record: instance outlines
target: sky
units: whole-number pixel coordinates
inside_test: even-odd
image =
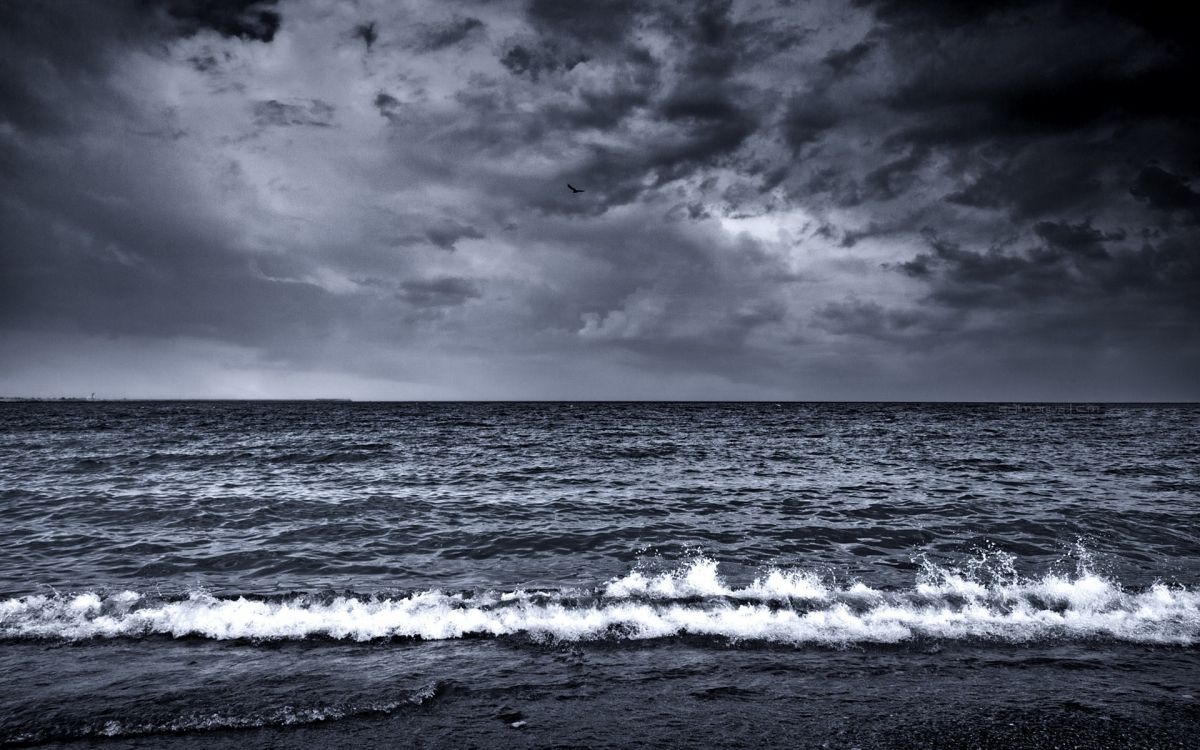
[[[990,2],[850,1],[416,0],[390,1],[0,0],[0,395],[193,398],[1147,401],[1200,399],[1200,103],[1196,14],[1147,0]]]

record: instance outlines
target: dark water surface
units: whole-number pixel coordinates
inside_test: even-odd
[[[74,743],[145,747],[174,743],[202,746],[355,745],[364,746],[1194,747],[1200,720],[1200,413],[1196,406],[1075,406],[806,404],[576,404],[134,403],[0,403],[0,744]]]

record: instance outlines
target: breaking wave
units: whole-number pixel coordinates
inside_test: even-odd
[[[685,636],[715,637],[733,642],[842,645],[899,643],[914,639],[982,639],[1006,642],[1097,639],[1190,646],[1200,641],[1200,590],[1158,583],[1144,590],[1126,590],[1115,581],[1083,568],[1070,575],[997,576],[927,564],[911,589],[875,589],[861,582],[841,586],[811,571],[770,568],[748,585],[734,588],[722,578],[717,562],[700,557],[677,569],[652,575],[636,570],[593,589],[465,592],[421,591],[402,596],[300,595],[270,598],[214,596],[199,590],[179,599],[161,599],[131,591],[106,594],[32,595],[0,601],[0,638],[74,640],[158,635],[226,640],[290,640],[316,638],[362,641],[393,638],[439,640],[472,637],[524,636],[537,641],[645,640]]]

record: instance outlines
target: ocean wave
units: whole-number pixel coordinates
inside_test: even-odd
[[[863,583],[838,584],[808,570],[769,569],[746,586],[731,586],[721,576],[717,562],[700,557],[676,569],[651,575],[638,570],[594,588],[573,590],[450,592],[427,590],[401,596],[301,595],[274,598],[218,597],[198,590],[173,601],[132,592],[32,595],[0,601],[0,638],[73,640],[151,636],[196,637],[220,640],[291,640],[311,638],[363,641],[393,638],[439,640],[478,637],[522,636],[539,641],[643,640],[687,636],[715,637],[732,641],[803,645],[893,644],[916,639],[1013,641],[1100,639],[1185,646],[1200,643],[1200,590],[1157,584],[1143,590],[1126,590],[1114,581],[1084,568],[1071,575],[1048,574],[1032,578],[926,565],[911,589],[875,589]]]

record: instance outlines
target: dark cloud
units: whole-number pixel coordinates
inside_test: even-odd
[[[1176,398],[1200,395],[1184,374],[1200,362],[1196,289],[1200,287],[1200,140],[1194,12],[1122,0],[937,3],[872,0],[779,4],[724,0],[688,4],[623,0],[376,4],[366,15],[337,14],[315,1],[120,0],[105,4],[59,1],[0,4],[0,341],[37,340],[47,353],[132,336],[144,352],[182,352],[217,385],[200,395],[241,393],[230,384],[285,371],[323,373],[355,395],[899,398],[1071,396],[1059,386],[1107,362],[1088,397]],[[0,387],[40,382],[33,360],[0,369]]]
[[[794,153],[798,153],[803,147],[816,141],[825,133],[838,124],[840,118],[831,102],[826,99],[805,95],[793,97],[784,115],[781,126],[783,137]]]
[[[888,309],[876,302],[852,299],[830,303],[817,311],[817,324],[838,335],[857,337],[861,336],[891,340],[908,340],[912,338],[906,334],[913,332],[922,332],[919,325],[926,321],[920,313],[907,310]]]
[[[902,75],[885,97],[895,125],[882,130],[886,148],[911,148],[908,164],[897,160],[851,181],[856,206],[878,201],[909,202],[911,212],[922,204],[912,194],[938,184],[946,209],[928,203],[920,212],[925,221],[936,216],[938,229],[923,231],[925,249],[890,267],[928,287],[921,308],[934,316],[904,333],[935,330],[930,321],[951,322],[951,340],[970,341],[971,330],[987,331],[995,348],[1033,350],[1050,345],[1079,352],[1095,345],[1125,351],[1147,363],[1195,357],[1196,340],[1184,333],[1178,353],[1165,352],[1198,311],[1187,289],[1197,283],[1196,255],[1185,250],[1195,239],[1193,230],[1171,223],[1194,224],[1196,211],[1187,182],[1146,159],[1186,163],[1196,154],[1195,100],[1180,95],[1196,72],[1196,57],[1165,32],[1161,15],[1136,11],[1131,4],[1109,3],[1098,9],[1071,3],[1009,2],[955,4],[869,3],[882,23],[874,35]],[[893,336],[886,309],[838,317]]]
[[[964,0],[953,3],[943,3],[932,0],[855,0],[856,4],[872,8],[879,19],[887,24],[921,28],[937,27],[941,29],[957,27],[967,24],[983,24],[991,16],[1013,10],[1025,8],[1038,4],[1035,0]]]
[[[429,27],[422,36],[420,47],[427,51],[436,51],[459,44],[478,31],[484,29],[484,24],[480,19],[472,17],[456,17],[443,24]]]
[[[306,126],[329,127],[332,123],[335,109],[331,104],[320,100],[298,100],[283,102],[273,99],[253,103],[253,112],[256,124],[263,126]]]
[[[67,188],[64,174],[24,175],[22,200],[6,207],[0,240],[8,250],[1,295],[7,300],[1,314],[7,326],[59,327],[105,336],[134,335],[211,337],[238,344],[271,340],[272,330],[293,333],[304,330],[327,330],[340,315],[337,299],[318,286],[298,279],[270,278],[253,272],[249,258],[223,245],[229,241],[211,230],[212,217],[196,209],[196,196],[181,195],[173,186],[154,180],[130,185],[131,169],[103,161],[75,164],[74,177],[89,184],[99,177],[123,199],[113,201],[91,193],[87,187]],[[173,195],[178,205],[154,205],[155,191]],[[134,217],[129,214],[130,206],[142,207]],[[41,191],[53,187],[53,196]]]
[[[373,46],[378,39],[377,23],[373,21],[372,21],[355,26],[353,32],[354,37],[361,40],[365,46],[369,53]]]
[[[480,293],[475,283],[468,279],[457,277],[440,277],[432,279],[405,281],[400,284],[401,296],[404,300],[418,307],[444,307],[461,305],[473,298],[479,297]]]
[[[1173,334],[1180,322],[1194,318],[1200,307],[1192,291],[1200,281],[1200,255],[1187,249],[1188,243],[1175,240],[1126,243],[1124,231],[1102,232],[1087,223],[1071,225],[1041,221],[1034,229],[1045,245],[1022,252],[995,246],[980,250],[968,249],[929,228],[924,232],[930,251],[921,253],[901,267],[906,273],[932,282],[931,300],[956,309],[990,310],[995,315],[1024,317],[1035,311],[1041,315],[1040,323],[1051,335],[1058,332],[1055,318],[1073,318],[1089,314],[1114,337]],[[1111,314],[1129,304],[1141,310],[1142,317],[1122,319]],[[1029,330],[1015,329],[1027,335]]]
[[[502,65],[515,75],[527,75],[535,82],[544,74],[571,70],[588,59],[580,53],[572,54],[553,44],[543,44],[539,46],[517,44],[507,50],[500,60]]]
[[[108,94],[105,78],[117,50],[127,45],[135,49],[143,48],[146,34],[155,26],[153,17],[137,14],[133,6],[119,2],[107,7],[92,3],[50,3],[42,4],[7,2],[0,4],[0,121],[30,135],[69,133],[85,126],[80,121],[82,111],[96,106],[117,105]]]
[[[1105,242],[1125,240],[1127,234],[1122,230],[1106,233],[1092,226],[1090,221],[1073,224],[1062,222],[1043,221],[1035,224],[1033,228],[1035,234],[1041,238],[1050,249],[1069,254],[1083,255],[1093,259],[1107,258],[1109,254],[1104,247]]]
[[[1197,116],[1196,98],[1181,95],[1199,70],[1193,48],[1178,42],[1178,31],[1167,32],[1171,14],[1159,6],[1116,2],[1093,4],[1020,1],[1016,2],[928,3],[863,2],[881,22],[868,37],[874,51],[868,62],[886,60],[892,83],[871,93],[887,106],[879,112],[867,98],[846,102],[844,90],[869,74],[861,60],[846,79],[823,93],[839,103],[840,120],[833,116],[806,131],[800,118],[791,144],[814,142],[833,127],[868,128],[881,148],[880,162],[895,152],[911,154],[907,163],[891,158],[885,168],[829,167],[819,184],[839,205],[860,206],[875,200],[902,200],[910,190],[922,190],[942,172],[953,186],[941,194],[952,205],[1003,212],[1020,222],[1069,216],[1075,220],[1117,204],[1135,176],[1131,166],[1152,157],[1178,164],[1195,163],[1197,140],[1192,124]],[[1174,15],[1176,24],[1186,24],[1188,16]]]
[[[560,37],[587,45],[618,44],[624,41],[638,12],[639,4],[633,0],[596,0],[587,3],[570,5],[552,0],[531,0],[528,6],[529,19],[535,28],[545,36]]]
[[[1155,165],[1148,165],[1138,173],[1130,189],[1130,193],[1139,200],[1146,202],[1153,208],[1165,211],[1178,211],[1189,217],[1193,223],[1200,220],[1200,194],[1192,190],[1187,179],[1179,175],[1167,171]]]
[[[907,155],[887,162],[867,173],[863,180],[863,195],[870,199],[885,201],[898,197],[907,191],[918,179],[917,172],[930,156],[930,149],[919,145],[912,147]]]
[[[265,42],[271,42],[279,28],[281,21],[280,13],[275,9],[276,0],[166,0],[165,5],[170,15],[179,22],[181,32],[186,34],[209,28],[221,35]]]
[[[482,239],[484,236],[480,231],[473,227],[452,221],[446,221],[426,231],[425,235],[431,243],[444,250],[453,251],[457,242],[464,239]]]
[[[194,67],[198,71],[203,73],[216,70],[221,62],[213,55],[196,55],[187,59]]]
[[[1027,144],[998,164],[981,163],[979,177],[968,178],[961,187],[945,195],[948,202],[973,208],[1003,210],[1018,221],[1059,214],[1093,201],[1108,202],[1114,198],[1106,194],[1106,171],[1113,167],[1105,155],[1111,153],[1102,145],[1065,143],[1055,139]]]
[[[403,106],[399,99],[383,91],[377,93],[373,101],[374,105],[381,115],[390,121],[395,122],[401,120],[401,113]]]
[[[821,61],[832,70],[835,75],[840,76],[848,74],[870,54],[874,46],[871,42],[863,41],[848,48],[835,50],[826,55]]]

